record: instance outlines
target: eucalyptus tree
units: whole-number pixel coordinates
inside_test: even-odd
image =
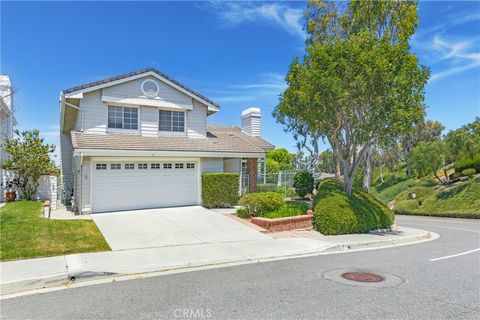
[[[419,64],[416,56],[410,53],[407,41],[412,34],[417,24],[416,6],[415,2],[401,2],[394,5],[389,2],[370,3],[353,1],[348,4],[323,1],[310,1],[306,14],[306,26],[309,36],[306,42],[306,53],[302,60],[295,58],[290,66],[286,79],[288,86],[281,96],[280,101],[275,110],[276,117],[304,123],[310,132],[326,138],[342,165],[345,192],[351,195],[353,178],[359,165],[380,137],[393,136],[402,128],[406,126],[406,119],[413,121],[423,117],[423,107],[424,87],[430,72]]]

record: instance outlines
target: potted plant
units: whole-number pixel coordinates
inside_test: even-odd
[[[17,196],[16,191],[20,188],[21,184],[21,180],[17,178],[13,178],[15,179],[5,181],[5,183],[2,183],[2,186],[5,191],[5,194],[6,202],[13,202],[15,201]]]

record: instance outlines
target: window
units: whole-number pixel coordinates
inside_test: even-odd
[[[138,130],[138,109],[136,108],[116,106],[108,106],[108,128],[121,129]]]
[[[133,170],[134,168],[134,164],[132,163],[128,163],[124,165],[125,170]]]
[[[170,163],[164,163],[163,165],[163,169],[172,169],[172,164]]]
[[[96,170],[106,170],[107,168],[107,164],[96,164]]]
[[[141,86],[141,89],[144,95],[149,98],[155,98],[158,94],[159,90],[159,86],[158,85],[155,81],[151,79],[144,80]]]
[[[144,163],[140,163],[137,165],[138,169],[148,169],[148,164]]]
[[[193,163],[187,163],[186,166],[187,169],[194,169],[195,168],[195,164]]]
[[[110,167],[111,170],[120,170],[121,168],[121,164],[111,164]]]
[[[185,112],[170,111],[160,110],[159,113],[159,131],[180,132],[185,132]]]
[[[175,165],[175,169],[183,169],[184,166],[183,163],[176,163]]]
[[[152,163],[151,165],[151,169],[160,169],[160,163]]]

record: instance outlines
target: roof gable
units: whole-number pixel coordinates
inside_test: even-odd
[[[108,87],[111,87],[119,84],[148,76],[153,76],[164,83],[193,98],[208,106],[210,111],[217,111],[220,107],[218,104],[197,92],[183,85],[177,81],[154,68],[147,68],[145,69],[139,70],[121,75],[82,85],[63,90],[62,92],[66,98],[81,98],[84,93]]]

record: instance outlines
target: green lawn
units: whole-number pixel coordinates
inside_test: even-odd
[[[28,201],[20,201],[7,204],[0,210],[0,261],[28,258],[51,256],[76,253],[87,252],[109,251],[110,249],[102,235],[93,221],[89,220],[50,220],[42,218],[42,204],[38,202]]]

